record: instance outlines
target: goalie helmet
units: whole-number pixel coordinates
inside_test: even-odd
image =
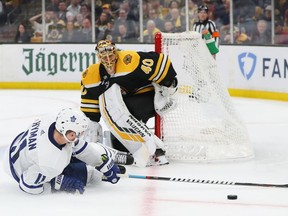
[[[75,142],[77,138],[79,138],[87,129],[89,124],[89,120],[85,115],[84,113],[79,110],[77,110],[70,108],[65,108],[67,109],[62,109],[58,114],[56,120],[56,124],[55,126],[57,130],[58,131],[62,134],[67,141],[72,142],[68,139],[67,139],[66,135],[67,131],[72,131],[76,133],[76,138],[73,142]]]
[[[104,65],[106,69],[113,70],[116,62],[118,58],[118,54],[117,53],[115,44],[108,40],[100,40],[97,44],[95,49],[97,53],[97,56],[100,62]]]

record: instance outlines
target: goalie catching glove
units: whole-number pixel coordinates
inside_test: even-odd
[[[177,104],[176,93],[178,89],[178,82],[177,78],[175,78],[172,83],[170,87],[162,86],[156,83],[152,83],[155,89],[154,105],[155,107],[156,112],[161,116],[170,111],[176,108]]]

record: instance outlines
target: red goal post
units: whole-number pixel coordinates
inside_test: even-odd
[[[157,113],[155,116],[155,135],[159,137],[160,139],[161,137],[161,128],[160,123],[161,125],[161,119],[159,115]],[[161,53],[161,46],[162,40],[162,36],[161,32],[157,32],[159,33],[156,33],[155,38],[155,52],[160,53]]]

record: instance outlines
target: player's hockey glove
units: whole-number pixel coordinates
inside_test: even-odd
[[[113,184],[116,184],[119,180],[120,179],[117,175],[117,173],[120,173],[120,171],[119,167],[115,164],[113,160],[105,154],[103,154],[101,155],[103,163],[98,167],[96,167],[97,169],[98,170],[104,174],[105,178],[104,180],[109,182]]]
[[[74,178],[76,177],[71,177],[63,175],[58,175],[58,176],[52,179],[50,183],[51,183],[52,192],[63,191],[70,193],[75,193],[77,190],[81,194],[85,193],[84,192],[84,184],[81,180]]]
[[[154,104],[156,112],[161,116],[170,111],[176,108],[177,104],[177,100],[176,93],[178,89],[178,82],[176,77],[170,87],[162,86],[156,83],[152,83],[155,89],[155,91]]]

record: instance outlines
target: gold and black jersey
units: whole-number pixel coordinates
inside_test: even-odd
[[[101,63],[91,65],[82,73],[81,88],[81,109],[92,121],[99,121],[100,119],[99,103],[98,98],[104,92],[112,85],[116,83],[121,87],[122,95],[126,96],[144,93],[150,91],[154,91],[153,85],[150,83],[154,82],[166,86],[170,86],[176,75],[176,73],[167,55],[159,54],[155,52],[146,52],[124,51],[118,51],[118,59],[116,63],[116,73],[110,76],[106,71],[105,68]]]

